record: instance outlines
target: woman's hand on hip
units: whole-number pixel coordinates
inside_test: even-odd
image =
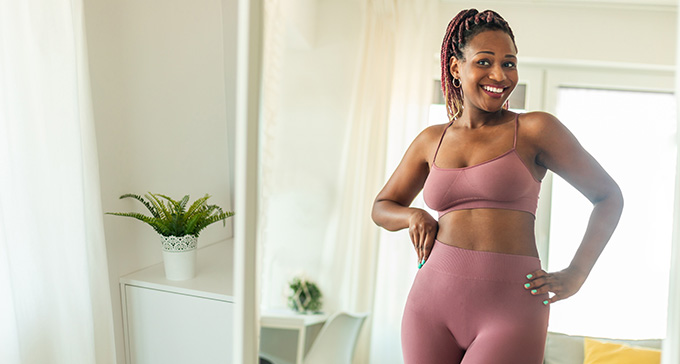
[[[426,262],[431,252],[438,229],[438,223],[429,213],[422,209],[413,208],[409,220],[409,234],[417,254],[418,258],[419,269]]]
[[[524,284],[524,288],[534,295],[538,295],[551,292],[555,294],[544,304],[553,303],[571,296],[578,292],[585,281],[586,275],[572,269],[568,268],[557,272],[548,273],[543,270],[539,270],[532,272],[527,275],[528,283]]]

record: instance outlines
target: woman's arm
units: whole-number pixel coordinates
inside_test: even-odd
[[[532,273],[527,289],[536,289],[536,294],[551,292],[555,294],[549,302],[555,302],[573,295],[580,289],[617,226],[623,207],[623,196],[617,184],[592,156],[585,150],[563,124],[552,115],[545,113],[530,113],[525,116],[534,142],[537,147],[536,163],[558,174],[579,191],[593,204],[593,209],[582,241],[569,266],[560,272],[548,273],[541,270]]]
[[[402,160],[386,184],[377,196],[374,202],[372,212],[372,219],[378,225],[393,232],[409,227],[409,234],[418,255],[418,262],[422,264],[427,258],[434,243],[438,226],[437,221],[427,212],[421,209],[409,207],[422,188],[429,172],[428,155],[434,153],[433,142],[435,146],[439,131],[443,131],[442,126],[435,126],[425,130],[416,138],[406,152]]]

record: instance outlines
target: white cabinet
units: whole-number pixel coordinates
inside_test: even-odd
[[[198,250],[197,272],[195,279],[184,281],[170,281],[165,279],[162,263],[147,268],[120,278],[124,323],[127,364],[195,364],[232,363],[233,288],[232,275],[232,242],[228,241],[209,246]]]

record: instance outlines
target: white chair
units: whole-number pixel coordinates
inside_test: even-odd
[[[351,364],[360,330],[369,313],[359,313],[355,314],[344,312],[338,312],[330,317],[323,326],[304,359],[304,364]]]

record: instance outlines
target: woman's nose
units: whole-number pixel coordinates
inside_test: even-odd
[[[503,69],[500,66],[496,66],[491,69],[491,73],[489,74],[489,78],[495,81],[502,81],[506,79],[507,78]]]

